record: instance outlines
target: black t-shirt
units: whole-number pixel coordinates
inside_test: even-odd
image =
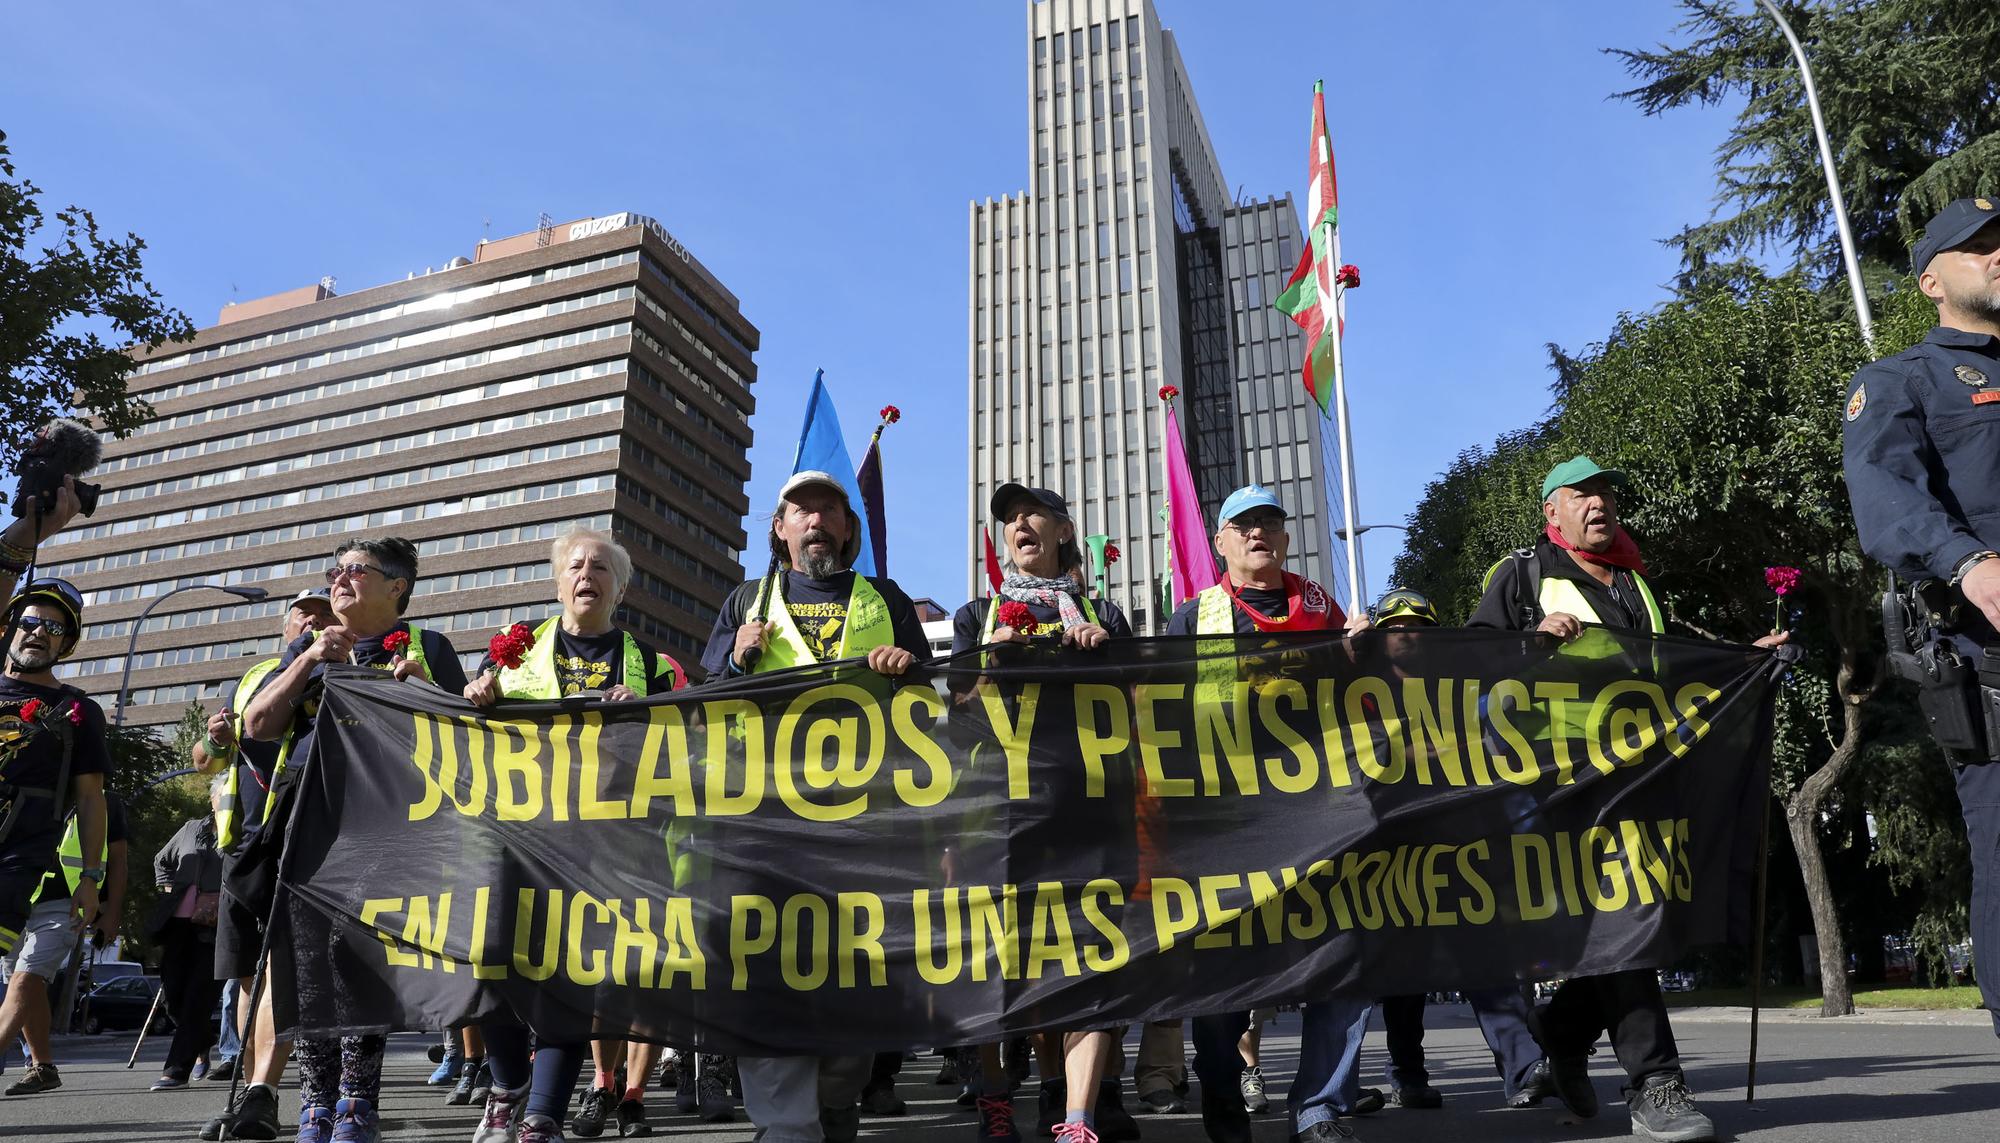
[[[954,615],[952,653],[956,655],[983,645],[986,637],[986,623],[990,609],[998,604],[992,596],[973,600],[962,606]],[[1115,604],[1107,600],[1091,598],[1089,612],[1094,612],[1098,624],[1112,637],[1125,638],[1133,635],[1129,621]],[[1061,634],[1063,629],[1059,608],[1047,605],[1031,603],[1026,605],[1037,620],[1032,628],[1023,632],[1031,637]]]
[[[1584,569],[1566,552],[1544,537],[1536,544],[1535,553],[1543,577],[1569,580],[1580,590],[1605,628],[1644,631],[1650,623],[1647,608],[1630,571],[1616,570],[1609,588]],[[1538,599],[1527,598],[1528,584],[1522,579],[1524,561],[1510,556],[1499,565],[1467,623],[1467,627],[1521,630],[1534,628],[1543,617]],[[1523,603],[1533,614],[1523,616]]]
[[[847,605],[852,593],[854,572],[846,571],[822,581],[789,569],[784,573],[783,604],[809,649],[820,663],[837,658],[846,627]],[[752,617],[761,580],[750,580],[733,591],[722,607],[701,662],[710,679],[738,673],[731,660],[737,630]],[[930,650],[912,601],[892,580],[869,576],[867,581],[882,598],[888,610],[894,634],[894,644],[921,659],[929,658]],[[776,609],[776,601],[770,602],[767,613]]]
[[[462,694],[467,682],[456,652],[442,633],[426,629],[421,633],[424,656],[431,680],[442,689],[455,696]],[[293,739],[288,765],[295,766],[306,757],[314,724],[320,707],[323,665],[316,664],[310,673],[291,727]],[[408,632],[408,624],[399,620],[396,626],[378,636],[357,641],[351,650],[350,663],[388,672],[393,669],[397,655],[383,648],[383,640],[393,632]],[[275,673],[280,673],[289,667],[313,640],[314,633],[309,632],[302,635],[285,649]],[[404,648],[403,657],[412,659],[411,648]]]
[[[58,731],[47,729],[53,719],[68,722],[72,700],[77,704],[79,721],[69,726],[71,740],[70,781],[83,774],[109,775],[112,768],[106,735],[106,722],[100,706],[87,697],[77,698],[58,687],[45,687],[0,675],[0,785],[53,789],[58,780],[61,766],[61,739]],[[22,717],[22,709],[33,700],[42,704],[32,722]],[[57,792],[64,805],[72,804],[69,789]],[[45,827],[54,829],[60,822],[52,817]]]
[[[625,633],[615,628],[601,635],[589,636],[572,635],[558,626],[553,630],[558,639],[554,652],[554,665],[561,695],[568,696],[584,691],[602,691],[624,683],[625,652],[624,645]],[[671,668],[663,663],[652,646],[634,636],[642,661],[652,665],[646,694],[652,696],[672,689]],[[482,659],[477,673],[483,674],[497,667],[490,654]]]

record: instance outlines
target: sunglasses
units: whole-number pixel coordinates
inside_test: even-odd
[[[1225,523],[1225,528],[1243,535],[1260,530],[1267,534],[1284,533],[1286,518],[1275,514],[1261,515],[1240,516]]]
[[[344,565],[336,565],[325,572],[326,581],[330,586],[344,576],[353,579],[359,579],[371,574],[388,576],[387,570],[363,563],[356,562]]]
[[[52,638],[61,639],[72,633],[73,629],[67,622],[22,614],[17,621],[17,626],[24,631],[42,631]]]

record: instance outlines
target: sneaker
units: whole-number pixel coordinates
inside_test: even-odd
[[[564,1143],[564,1137],[559,1123],[547,1117],[538,1115],[527,1117],[522,1124],[518,1136],[518,1143]]]
[[[340,1099],[335,1105],[332,1134],[328,1143],[379,1143],[380,1131],[377,1113],[371,1101],[359,1098]]]
[[[1443,1097],[1441,1092],[1427,1083],[1428,1082],[1402,1085],[1393,1087],[1390,1094],[1391,1100],[1401,1107],[1408,1109],[1437,1109],[1442,1107]]]
[[[331,1137],[334,1125],[334,1112],[332,1108],[324,1107],[301,1107],[295,1143],[326,1143]]]
[[[620,1137],[627,1138],[651,1135],[651,1128],[643,1101],[634,1099],[624,1099],[618,1105],[616,1112],[616,1120]]]
[[[963,1079],[960,1073],[955,1050],[947,1049],[942,1053],[943,1061],[933,1082],[939,1086],[950,1086],[963,1084]]]
[[[251,1084],[244,1088],[233,1111],[211,1122],[219,1129],[215,1138],[221,1138],[222,1120],[227,1120],[227,1129],[230,1138],[237,1139],[270,1141],[277,1139],[280,1125],[277,1093],[273,1087],[260,1084]],[[210,1138],[205,1128],[203,1138]]]
[[[658,1086],[663,1090],[671,1089],[678,1086],[679,1078],[679,1064],[682,1053],[675,1049],[668,1048],[663,1050]]]
[[[682,1114],[695,1114],[698,1104],[698,1054],[692,1051],[686,1051],[678,1054],[673,1063],[675,1097],[674,1102],[676,1110]]]
[[[425,1082],[432,1086],[440,1086],[453,1083],[459,1079],[465,1062],[461,1049],[455,1043],[451,1048],[440,1050],[434,1046],[433,1051],[439,1051],[439,1055],[435,1058],[438,1066]]]
[[[188,1075],[171,1070],[163,1072],[152,1084],[149,1090],[158,1091],[186,1088],[189,1083]]]
[[[1011,1097],[1003,1096],[998,1097],[982,1096],[976,1100],[978,1115],[978,1138],[1006,1143],[1021,1143],[1021,1138],[1014,1122],[1014,1109]]]
[[[1547,1059],[1536,1061],[1531,1068],[1526,1079],[1517,1091],[1506,1099],[1506,1106],[1512,1109],[1525,1109],[1538,1106],[1543,1100],[1557,1094],[1555,1083]]]
[[[1251,1143],[1252,1137],[1250,1114],[1247,1098],[1241,1100],[1233,1098],[1222,1092],[1211,1092],[1205,1085],[1201,1093],[1200,1109],[1204,1132],[1210,1143]],[[1260,1073],[1258,1090],[1260,1097],[1262,1092]]]
[[[1052,1131],[1056,1143],[1100,1143],[1100,1136],[1090,1127],[1080,1122],[1064,1122],[1058,1124]]]
[[[860,1121],[860,1109],[851,1104],[842,1108],[821,1107],[820,1120],[825,1143],[856,1143]]]
[[[1066,1079],[1058,1078],[1042,1080],[1038,1095],[1036,1139],[1047,1138],[1064,1119],[1066,1108]]]
[[[1353,1129],[1332,1119],[1327,1119],[1315,1123],[1293,1135],[1294,1143],[1330,1143],[1334,1141],[1354,1140],[1358,1142],[1358,1135]]]
[[[1379,1088],[1359,1088],[1358,1095],[1354,1103],[1348,1110],[1348,1115],[1361,1115],[1372,1114],[1381,1110],[1386,1104],[1385,1096]]]
[[[472,1104],[475,1088],[479,1086],[479,1073],[484,1066],[484,1060],[469,1058],[462,1063],[456,1084],[446,1098],[447,1105],[462,1106]],[[490,1089],[490,1073],[486,1085]]]
[[[1095,1134],[1102,1143],[1127,1143],[1140,1138],[1141,1132],[1138,1123],[1124,1107],[1122,1101],[1122,1085],[1120,1079],[1113,1078],[1100,1081],[1096,1097],[1094,1111],[1096,1125]]]
[[[63,1085],[56,1066],[52,1064],[30,1064],[20,1080],[6,1089],[5,1095],[11,1096],[32,1095],[56,1089]]]
[[[1259,1066],[1248,1066],[1243,1070],[1239,1083],[1243,1104],[1246,1111],[1252,1113],[1266,1113],[1269,1109],[1270,1103],[1266,1093],[1264,1076]]]
[[[606,1120],[611,1114],[614,1107],[614,1094],[610,1089],[593,1086],[585,1093],[580,1110],[569,1124],[569,1133],[582,1138],[595,1138],[602,1134]]]
[[[904,1116],[908,1110],[907,1103],[897,1095],[893,1081],[865,1089],[861,1094],[860,1103],[863,1111],[870,1115],[887,1117]]]
[[[1638,1089],[1629,1091],[1627,1101],[1631,1113],[1633,1134],[1665,1143],[1712,1143],[1716,1138],[1713,1122],[1694,1105],[1683,1075],[1669,1072],[1647,1077]]]
[[[212,1082],[229,1081],[234,1079],[237,1067],[237,1059],[233,1057],[227,1057],[210,1068],[205,1078]]]
[[[1548,1075],[1556,1095],[1568,1110],[1579,1119],[1590,1119],[1597,1115],[1601,1105],[1588,1075],[1588,1055],[1579,1054],[1575,1056],[1551,1057],[1547,1060]]]
[[[467,1070],[472,1073],[473,1079],[471,1090],[469,1094],[468,1104],[482,1107],[493,1088],[490,1066],[481,1058],[473,1067],[474,1061],[469,1061]]]
[[[471,1143],[515,1143],[519,1130],[519,1118],[527,1092],[527,1087],[511,1091],[495,1088],[487,1096],[480,1122]]]
[[[730,1085],[735,1073],[734,1061],[729,1057],[705,1053],[700,1059],[696,1084],[696,1108],[703,1121],[717,1123],[734,1122],[734,1100],[730,1093]]]
[[[1170,1087],[1143,1094],[1138,1098],[1144,1109],[1155,1114],[1177,1114],[1185,1112],[1185,1101]]]

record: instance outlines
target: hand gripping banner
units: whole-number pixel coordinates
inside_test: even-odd
[[[281,1027],[324,1033],[520,1020],[549,1042],[626,1035],[746,1054],[816,1053],[988,1042],[1028,1030],[1104,1026],[1342,994],[1371,997],[1660,966],[1694,945],[1744,939],[1769,756],[1772,685],[1783,668],[1770,651],[1593,629],[1568,646],[1531,634],[1443,629],[1321,636],[1122,640],[1086,652],[1039,645],[966,654],[896,680],[847,663],[767,673],[631,703],[506,703],[485,712],[430,688],[363,671],[331,671],[311,757],[291,794],[273,935]]]

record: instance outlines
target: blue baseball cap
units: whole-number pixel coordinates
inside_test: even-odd
[[[1218,531],[1229,521],[1246,512],[1258,508],[1269,508],[1277,510],[1280,515],[1288,518],[1289,514],[1273,491],[1259,484],[1251,484],[1235,490],[1224,501],[1218,515],[1217,524]]]
[[[1912,259],[1912,274],[1921,275],[1935,256],[1968,240],[1987,225],[2000,218],[2000,197],[1974,197],[1955,200],[1938,212],[1925,226],[1921,236],[1914,245]]]

